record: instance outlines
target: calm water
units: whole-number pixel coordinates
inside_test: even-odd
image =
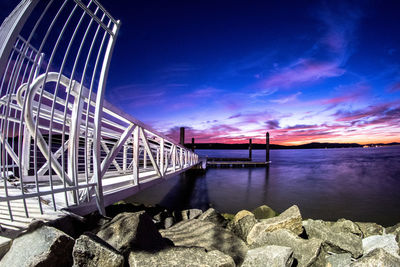
[[[344,218],[360,221],[372,221],[387,226],[400,222],[400,146],[379,148],[317,149],[301,150],[271,150],[271,157],[272,163],[269,168],[261,168],[208,169],[206,174],[193,176],[183,175],[143,191],[128,200],[148,204],[159,204],[172,209],[187,208],[191,207],[205,209],[211,206],[222,212],[234,213],[243,209],[251,210],[260,205],[266,204],[280,212],[294,204],[298,205],[304,218],[311,218],[329,220]],[[248,157],[248,150],[197,150],[198,154],[203,156],[224,157]],[[253,161],[265,161],[265,151],[256,149],[253,153]]]

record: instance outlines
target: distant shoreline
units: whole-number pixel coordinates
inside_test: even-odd
[[[287,146],[283,145],[270,144],[270,150],[285,149],[314,149],[337,148],[347,148],[368,147],[374,147],[391,146],[400,145],[400,143],[397,142],[385,144],[382,143],[362,145],[357,143],[322,143],[315,142],[311,143],[298,145]],[[215,150],[222,149],[228,150],[249,149],[249,143],[235,144],[210,143],[194,143],[194,149],[217,149]],[[266,144],[252,144],[252,149],[256,150],[261,149],[265,150]],[[188,143],[184,146],[188,148],[193,148],[191,143]]]

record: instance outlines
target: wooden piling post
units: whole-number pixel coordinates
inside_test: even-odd
[[[252,158],[252,140],[250,137],[249,142],[249,159],[251,162]]]
[[[192,142],[191,149],[193,152],[195,148],[195,138],[192,138]]]
[[[269,144],[269,132],[267,132],[266,135],[266,162],[268,163],[270,160],[270,154],[269,156],[270,152],[269,154],[270,149]]]
[[[184,127],[180,127],[180,143],[183,147],[185,144],[185,129]]]

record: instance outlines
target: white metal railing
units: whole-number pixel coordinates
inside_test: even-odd
[[[0,36],[2,43],[0,47],[0,126],[1,130],[0,141],[1,150],[0,167],[0,202],[6,202],[11,221],[13,217],[12,201],[22,201],[26,217],[29,217],[29,207],[26,203],[26,198],[35,198],[42,214],[44,200],[51,204],[54,210],[77,205],[95,200],[100,213],[104,213],[104,198],[107,194],[123,188],[136,186],[147,181],[166,177],[189,168],[198,162],[198,156],[191,151],[160,134],[136,119],[112,106],[104,98],[105,86],[112,53],[120,25],[96,0],[78,0],[52,1],[23,0],[3,23],[0,29]]]

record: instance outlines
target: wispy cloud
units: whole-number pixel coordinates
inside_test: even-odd
[[[296,93],[283,98],[270,100],[270,102],[272,102],[280,104],[284,104],[290,102],[295,101],[300,94],[301,96],[301,92],[298,92]]]

